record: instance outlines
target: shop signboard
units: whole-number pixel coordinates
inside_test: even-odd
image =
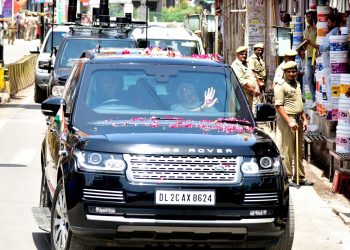
[[[11,0],[1,0],[2,4],[1,6],[0,4],[1,9],[0,14],[0,20],[6,21],[10,21],[12,19],[13,13],[13,1]]]

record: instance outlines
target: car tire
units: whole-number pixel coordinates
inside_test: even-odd
[[[292,249],[292,248],[294,237],[295,222],[294,215],[294,209],[291,197],[289,197],[289,206],[288,217],[288,221],[285,227],[284,233],[281,236],[276,244],[272,246],[266,248],[266,250],[279,250],[283,249],[284,250],[288,250]]]
[[[65,195],[65,191],[62,180],[61,178],[56,188],[55,194],[53,199],[51,213],[51,245],[53,250],[91,250],[96,249],[92,246],[89,246],[84,244],[79,238],[74,235],[70,229],[69,221],[67,211],[67,207]]]
[[[47,95],[47,91],[42,89],[35,84],[34,91],[34,101],[37,103],[41,103],[45,100],[46,100],[48,96]]]

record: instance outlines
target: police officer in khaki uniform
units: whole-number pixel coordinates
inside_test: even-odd
[[[30,35],[31,27],[31,15],[32,15],[30,11],[27,11],[25,15],[24,24],[24,40],[26,41],[30,41],[31,39]]]
[[[16,37],[17,31],[17,27],[16,22],[12,21],[8,23],[8,45],[12,44],[13,46]]]
[[[251,69],[252,69],[256,76],[257,77],[260,88],[261,89],[264,87],[266,78],[266,68],[265,63],[262,58],[264,50],[264,44],[262,43],[258,43],[253,46],[254,53],[248,58],[248,62]]]
[[[291,50],[287,50],[284,55],[284,60],[276,69],[274,78],[273,83],[272,90],[276,84],[277,83],[281,80],[283,79],[283,75],[284,73],[283,68],[284,64],[290,61],[295,61],[295,58],[298,53],[297,52],[297,51],[290,49]]]
[[[259,96],[260,94],[260,90],[257,81],[256,77],[254,75],[253,71],[248,67],[247,56],[247,47],[243,46],[241,46],[237,48],[236,53],[236,58],[234,62],[233,62],[231,66],[233,69],[245,93],[248,100],[249,105],[252,110],[253,107],[253,97],[255,96]]]
[[[287,169],[287,173],[291,185],[295,179],[296,181],[296,169],[293,177],[292,163],[294,158],[294,167],[295,165],[296,153],[298,153],[299,163],[299,171],[298,169],[300,184],[303,185],[313,185],[313,183],[306,180],[304,168],[302,162],[303,131],[307,130],[308,125],[306,116],[303,110],[302,94],[299,82],[296,81],[297,75],[297,64],[293,61],[289,61],[283,65],[284,77],[275,85],[274,90],[275,103],[278,114],[277,122],[276,139],[277,144],[284,158],[284,163]],[[298,130],[298,152],[296,152],[295,131]]]

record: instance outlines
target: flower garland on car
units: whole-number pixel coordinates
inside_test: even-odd
[[[128,121],[118,122],[114,122],[119,119],[117,118],[114,120],[113,119],[105,120],[105,124],[115,127],[140,126],[151,127],[151,128],[166,127],[173,129],[182,128],[197,128],[205,132],[214,131],[223,132],[229,134],[240,134],[245,135],[253,133],[255,127],[248,126],[236,124],[225,124],[224,121],[229,121],[241,123],[245,123],[249,124],[249,122],[245,120],[241,120],[234,118],[219,118],[215,120],[201,120],[197,121],[193,120],[183,120],[183,118],[179,117],[165,116],[164,119],[174,121],[171,125],[160,124],[158,118],[154,117],[147,118],[143,117],[133,117]]]

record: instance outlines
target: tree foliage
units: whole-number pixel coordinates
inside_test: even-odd
[[[188,5],[187,1],[183,0],[176,7],[164,8],[162,10],[162,21],[167,22],[172,22],[174,21],[179,22],[183,22],[186,15],[196,14],[200,14],[202,10],[200,6],[195,6],[193,7]]]

